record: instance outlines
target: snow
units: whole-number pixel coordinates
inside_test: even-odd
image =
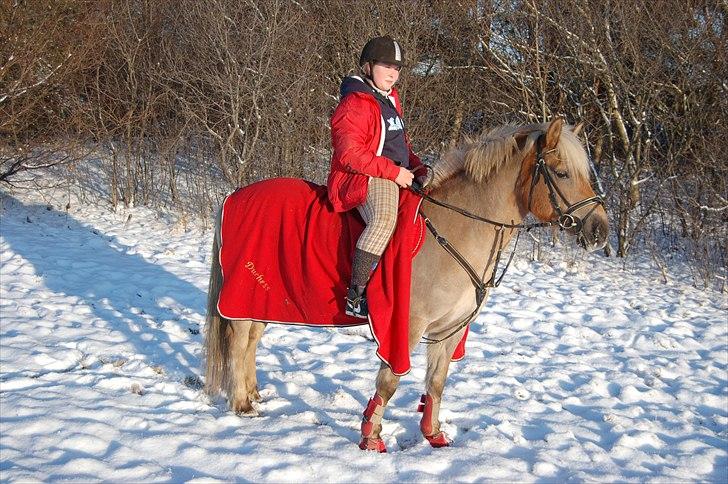
[[[405,377],[385,414],[384,435],[389,454],[364,453],[357,448],[361,413],[373,390],[378,363],[367,327],[332,330],[276,326],[267,329],[259,351],[260,417],[241,418],[228,411],[223,398],[210,399],[201,391],[201,354],[211,234],[209,228],[140,207],[117,211],[73,202],[66,213],[66,199],[28,192],[2,195],[0,243],[0,479],[7,481],[254,481],[258,482],[321,481],[507,481],[530,482],[599,481],[728,481],[728,302],[725,294],[694,288],[679,275],[689,272],[678,265],[666,284],[646,258],[621,261],[562,247],[551,250],[542,262],[529,262],[524,250],[473,326],[465,360],[453,364],[441,407],[441,421],[455,445],[433,450],[420,435],[416,410],[425,371],[422,347],[413,356],[413,371]]]

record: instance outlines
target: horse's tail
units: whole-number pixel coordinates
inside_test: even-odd
[[[225,384],[227,378],[228,344],[227,332],[229,321],[220,315],[217,307],[218,299],[223,280],[219,257],[222,207],[216,217],[214,240],[212,248],[212,258],[208,291],[206,323],[205,352],[206,366],[205,389],[208,394],[215,395],[219,393]]]

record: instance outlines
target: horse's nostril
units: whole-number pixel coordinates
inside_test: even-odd
[[[592,227],[590,231],[591,233],[593,243],[595,247],[599,247],[605,245],[608,239],[609,227],[605,220],[596,220]]]
[[[593,231],[593,238],[594,242],[599,242],[601,239],[601,228],[599,224],[595,224]]]

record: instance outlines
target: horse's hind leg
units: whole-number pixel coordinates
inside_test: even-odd
[[[245,355],[244,368],[245,366],[245,383],[250,401],[260,401],[261,398],[258,389],[256,367],[256,357],[257,347],[267,323],[256,322],[252,322],[249,332],[249,338]]]
[[[227,387],[226,387],[228,399],[231,409],[237,414],[253,413],[254,411],[249,398],[249,391],[247,387],[246,374],[245,369],[246,355],[250,338],[251,320],[231,320],[228,328],[229,334],[229,362]]]
[[[444,432],[440,431],[439,409],[452,355],[463,334],[464,329],[444,341],[428,346],[427,355],[427,371],[425,381],[426,392],[423,396],[418,411],[423,413],[420,425],[421,432],[434,448],[448,446],[450,442]]]

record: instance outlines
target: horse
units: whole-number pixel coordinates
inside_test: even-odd
[[[420,423],[420,431],[433,447],[449,446],[452,442],[440,429],[438,413],[452,355],[472,318],[476,315],[493,284],[485,284],[495,280],[501,250],[519,229],[528,226],[522,222],[530,212],[540,223],[532,225],[557,225],[574,237],[584,250],[593,251],[605,246],[608,233],[607,215],[602,200],[593,191],[587,154],[578,136],[581,127],[569,127],[560,117],[548,123],[523,125],[505,125],[464,140],[444,154],[434,165],[434,174],[420,209],[437,236],[426,238],[418,256],[413,259],[408,347],[410,354],[421,339],[428,344],[425,389],[419,410],[423,413]],[[259,401],[256,370],[256,350],[267,323],[248,320],[227,320],[218,313],[217,302],[223,278],[219,262],[220,226],[219,217],[213,246],[206,324],[206,392],[212,396],[225,391],[231,410],[238,414],[254,414],[253,401]],[[400,377],[382,362],[375,382],[376,392],[365,408],[360,449],[386,452],[381,434],[384,409],[397,389]],[[457,250],[440,234],[457,235]],[[480,297],[473,298],[473,284],[480,290]]]

